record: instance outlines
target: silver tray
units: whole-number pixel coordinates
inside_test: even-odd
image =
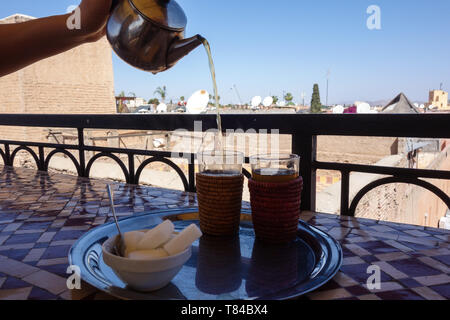
[[[204,236],[193,244],[192,256],[168,286],[155,292],[149,293],[136,292],[128,288],[103,261],[101,247],[104,241],[118,232],[113,222],[93,229],[81,237],[72,247],[69,253],[69,263],[80,267],[82,279],[91,285],[111,295],[122,299],[143,300],[220,300],[224,299],[229,300],[278,300],[295,298],[317,289],[333,278],[341,266],[343,258],[341,247],[337,241],[324,232],[304,222],[299,221],[298,236],[295,242],[283,246],[267,245],[256,241],[249,211],[243,210],[241,217],[241,224],[239,236],[234,238],[221,238]],[[126,218],[119,222],[122,232],[152,228],[166,219],[172,220],[178,232],[193,222],[198,224],[197,208],[162,211]]]

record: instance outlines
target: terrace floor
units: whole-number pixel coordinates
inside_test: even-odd
[[[0,299],[110,299],[111,297],[84,283],[81,290],[68,290],[66,285],[69,249],[74,242],[87,231],[110,220],[110,210],[105,187],[108,182],[58,174],[50,174],[27,169],[0,167]],[[335,278],[319,290],[306,297],[313,299],[450,299],[450,231],[333,215],[304,212],[300,218],[327,232],[341,242],[344,253],[344,264]],[[116,210],[121,217],[134,214],[175,208],[196,206],[196,195],[171,190],[114,183]],[[367,290],[366,283],[369,276],[367,269],[372,263],[381,267],[381,290]],[[243,203],[244,208],[249,208],[249,203]]]

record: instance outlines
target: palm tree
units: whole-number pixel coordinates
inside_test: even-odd
[[[293,96],[291,93],[287,93],[284,97],[284,98],[287,103],[291,103],[294,97]]]
[[[120,100],[116,100],[117,112],[119,113],[123,113],[124,106],[123,101],[122,99],[118,99]],[[122,90],[118,95],[117,97],[121,98],[125,98],[125,96],[126,96],[124,91]]]
[[[129,92],[130,97],[132,97],[136,98],[136,94],[133,92]]]
[[[214,95],[211,95],[210,93],[209,97],[210,101],[209,103],[210,105],[214,105],[215,103],[215,99]],[[218,101],[217,102],[220,108],[220,101],[221,97],[220,96],[216,97],[218,98]]]
[[[163,103],[165,102],[165,99],[167,95],[167,90],[166,86],[162,86],[164,87],[159,87],[155,90],[154,94],[159,95]]]

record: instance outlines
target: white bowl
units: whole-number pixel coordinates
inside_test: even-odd
[[[109,266],[120,279],[131,288],[138,291],[147,292],[155,291],[164,287],[170,283],[172,279],[176,276],[183,266],[190,258],[192,254],[192,246],[177,255],[149,260],[134,260],[118,256],[114,254],[114,244],[116,243],[118,236],[106,240],[102,247],[103,257],[105,264]]]

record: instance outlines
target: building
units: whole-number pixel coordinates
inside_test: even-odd
[[[117,112],[120,113],[124,113],[123,111],[123,107],[125,106],[129,112],[134,113],[138,108],[147,104],[146,100],[143,98],[132,97],[122,96],[115,96]]]
[[[0,113],[43,114],[107,114],[116,113],[116,109],[114,93],[114,82],[112,62],[112,54],[110,46],[105,38],[95,43],[84,44],[71,50],[38,62],[12,74],[0,78]],[[4,139],[41,141],[46,139],[46,130],[35,128],[28,128],[16,127],[12,128],[0,127],[0,136]],[[0,20],[0,24],[24,22],[35,18],[24,15],[17,14]]]
[[[399,95],[390,102],[383,108],[381,112],[383,113],[396,114],[419,114],[420,112],[410,101],[406,96],[405,94],[401,93]]]
[[[439,110],[450,110],[450,106],[448,103],[448,93],[442,90],[431,90],[429,94],[429,100],[428,107],[432,105]]]

